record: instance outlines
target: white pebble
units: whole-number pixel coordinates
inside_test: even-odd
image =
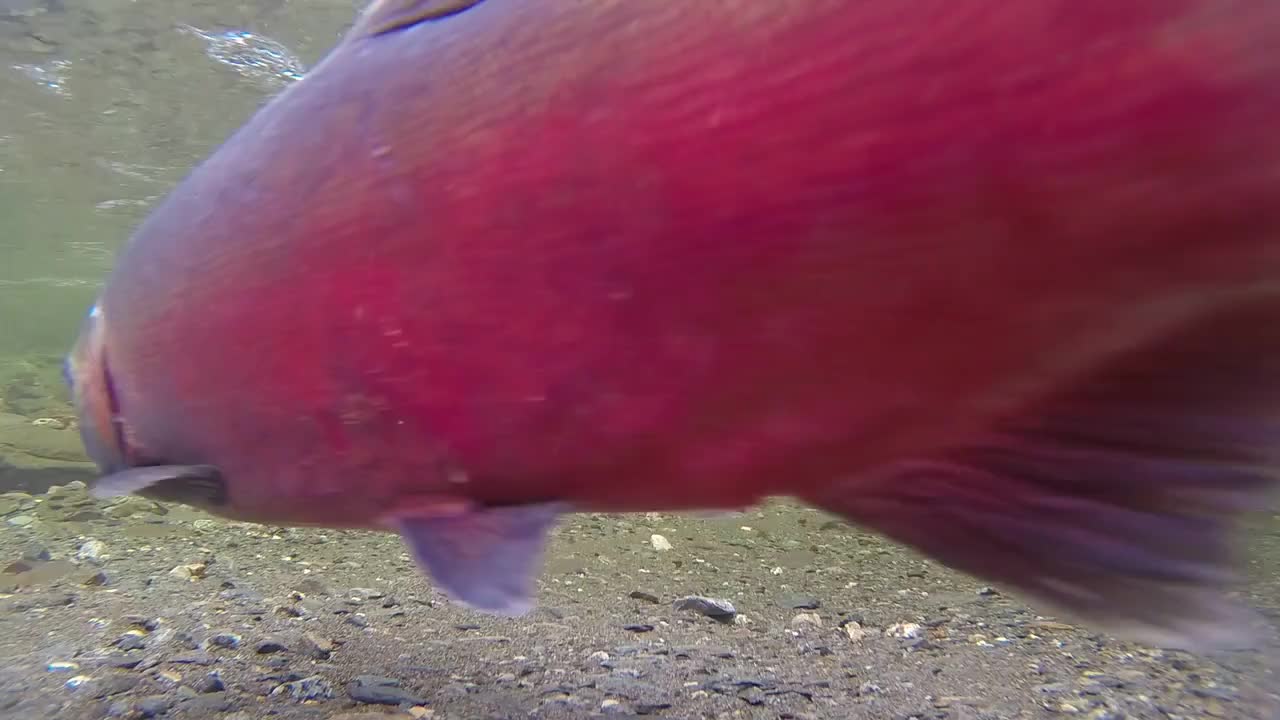
[[[897,623],[886,629],[885,634],[894,637],[909,639],[914,639],[919,637],[922,629],[920,625],[915,623]]]
[[[91,561],[103,559],[106,545],[102,541],[94,539],[89,539],[80,545],[76,553],[78,559]]]
[[[653,534],[650,538],[650,542],[654,549],[660,551],[668,551],[673,549],[672,544],[663,536],[659,534]]]

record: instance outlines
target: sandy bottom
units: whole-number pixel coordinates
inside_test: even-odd
[[[417,572],[397,537],[385,534],[288,529],[224,522],[185,508],[130,498],[115,505],[99,505],[73,482],[44,493],[0,495],[0,717],[7,718],[475,718],[645,716],[673,718],[883,718],[887,720],[964,720],[1074,716],[1094,719],[1276,718],[1276,682],[1266,658],[1280,647],[1204,657],[1131,645],[1031,610],[1014,596],[938,566],[888,541],[832,521],[823,513],[780,503],[737,517],[713,519],[674,515],[580,516],[569,519],[555,535],[540,584],[538,610],[521,619],[493,619],[451,605]],[[1280,618],[1279,523],[1252,531],[1253,580],[1245,595],[1271,619]],[[709,602],[676,603],[689,595],[729,601],[736,614],[717,619]]]

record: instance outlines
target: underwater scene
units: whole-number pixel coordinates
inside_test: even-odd
[[[1186,495],[1148,493],[1153,517],[1187,520],[1184,536],[1166,526],[1132,539],[1108,520],[1043,522],[1030,515],[1005,539],[1028,537],[1048,575],[1060,569],[1074,584],[1038,586],[1044,596],[1080,599],[1081,613],[1057,612],[1020,583],[1036,564],[1007,571],[960,514],[953,528],[917,530],[915,521],[883,522],[891,502],[842,515],[837,504],[791,499],[769,485],[755,505],[727,491],[723,508],[709,490],[683,502],[644,504],[644,492],[675,492],[660,480],[649,489],[642,478],[614,496],[569,482],[509,493],[506,485],[478,490],[456,511],[452,500],[433,504],[439,486],[385,521],[391,533],[341,516],[376,516],[390,490],[379,481],[352,478],[322,515],[268,480],[230,484],[234,467],[288,465],[289,450],[320,442],[324,429],[282,429],[303,412],[285,406],[312,367],[253,356],[266,344],[239,349],[218,334],[233,326],[237,299],[297,295],[251,322],[310,344],[327,316],[306,312],[316,301],[387,311],[370,284],[396,277],[378,266],[376,247],[343,251],[338,267],[297,270],[335,279],[317,290],[273,285],[278,256],[255,256],[244,268],[196,267],[216,254],[182,256],[173,231],[188,224],[212,236],[225,227],[217,214],[203,214],[215,197],[265,208],[283,200],[290,187],[321,201],[313,219],[282,209],[285,219],[256,239],[263,248],[285,245],[289,222],[313,232],[350,223],[336,214],[357,206],[334,181],[263,165],[253,179],[217,184],[207,177],[157,218],[144,249],[127,257],[121,252],[144,221],[190,172],[244,125],[242,150],[224,162],[248,164],[285,140],[284,121],[292,122],[302,154],[323,155],[335,125],[297,123],[316,111],[318,89],[329,87],[309,74],[335,45],[356,38],[398,43],[420,23],[456,35],[442,41],[475,69],[492,61],[501,73],[478,73],[477,96],[497,78],[553,107],[568,87],[522,73],[527,63],[596,62],[576,54],[591,33],[572,34],[572,12],[538,25],[539,14],[556,4],[484,0],[482,2],[378,1],[359,21],[362,0],[0,0],[0,719],[209,718],[211,720],[650,718],[779,720],[1274,720],[1280,718],[1280,518],[1254,488],[1274,489],[1276,473],[1263,467],[1259,479],[1222,473],[1234,489],[1226,503],[1248,504],[1239,556],[1243,582],[1222,591],[1248,612],[1210,616],[1199,587],[1218,583],[1217,556],[1193,546],[1219,526],[1196,525],[1215,490],[1187,481]],[[526,202],[523,198],[483,205],[515,226],[520,217],[575,223],[572,191],[594,179],[595,161],[535,150],[572,133],[552,117],[511,132],[480,127],[460,160],[450,158],[440,184],[463,209],[488,183],[513,197],[542,180],[537,162],[570,164],[558,194]],[[802,3],[762,1],[748,10],[739,3],[564,1],[564,9],[642,15],[689,15],[664,26],[683,53],[698,53],[704,12],[742,17],[743,48],[785,57],[786,35],[756,30],[751,22],[827,37],[793,17]],[[458,64],[352,48],[323,66],[333,88],[357,82],[428,88],[432,72],[458,73]],[[544,263],[537,281],[511,280],[531,318],[558,308],[547,296],[609,287],[633,267],[601,262],[600,273],[560,271]],[[587,454],[597,462],[619,435],[554,431],[493,453],[496,469]],[[466,56],[469,13],[529,13],[507,34],[539,50],[505,59],[498,44]],[[1236,643],[1206,649],[1109,632],[1114,602],[1130,615],[1182,623],[1170,631],[1179,637],[1231,637]],[[362,346],[334,374],[377,367],[380,379],[398,371],[395,359],[376,353],[355,323],[343,325],[333,347]],[[542,407],[569,398],[605,418],[614,396],[593,397],[587,380],[547,382],[547,393],[528,400]],[[392,430],[355,436],[368,449],[352,464],[378,478],[402,444]],[[643,262],[616,227],[617,207],[583,221],[617,257]],[[1225,311],[1213,331],[1170,332],[1170,348],[1233,347],[1222,337],[1240,317]],[[691,180],[667,198],[678,210],[642,228],[656,229],[696,214],[681,198],[722,198]],[[763,173],[793,171],[730,131],[725,144]],[[180,404],[140,409],[145,393],[209,383],[214,399],[183,395]],[[354,390],[341,403],[343,422],[356,425],[387,409]],[[440,371],[463,386],[502,361],[471,356]],[[372,172],[382,158],[407,162],[389,140],[333,174]],[[466,127],[484,103],[441,110],[424,124],[434,130]],[[190,280],[202,272],[245,278],[222,302]],[[394,193],[364,213],[393,235],[403,209]],[[154,342],[132,319],[150,317],[161,328],[171,310],[189,330]],[[384,117],[359,115],[340,127],[371,136],[403,129]],[[615,70],[646,94],[645,64],[659,61],[640,51]],[[506,150],[490,152],[484,143],[519,135],[534,151],[501,168]],[[160,375],[147,354],[210,339]],[[692,336],[668,337],[653,357],[710,352]],[[615,137],[621,158],[656,158],[669,148]],[[828,88],[814,80],[811,93],[777,91],[801,116]],[[733,467],[731,442],[699,454],[690,466]],[[637,125],[656,133],[701,122],[694,111]],[[1200,449],[1183,450],[1175,424],[1157,425],[1171,439],[1165,470]],[[835,293],[824,277],[804,296],[803,284],[773,287],[780,296],[803,298]],[[305,109],[245,124],[274,97]],[[1265,354],[1254,364],[1238,361],[1238,376],[1276,378]],[[1210,375],[1209,363],[1169,363],[1176,380]],[[126,258],[131,273],[112,280],[119,286],[90,317],[113,268]],[[541,414],[455,427],[531,428]],[[765,443],[807,425],[781,422],[744,441]],[[937,5],[873,0],[849,5],[923,12]],[[727,124],[752,122],[751,112],[734,113],[730,89],[719,100]],[[1280,64],[1240,63],[1280,88]],[[666,39],[619,32],[620,52]],[[730,317],[676,292],[693,317]],[[737,318],[763,312],[756,292],[743,292]],[[323,467],[329,455],[298,456],[297,475]],[[712,59],[698,66],[708,78],[740,77]],[[690,410],[694,436],[721,408]],[[787,191],[743,181],[741,191],[783,198]],[[691,167],[713,168],[715,155],[688,148]],[[540,501],[591,498],[583,513]],[[261,361],[261,387],[233,389]],[[1115,478],[1145,474],[1143,459],[1119,466]],[[663,389],[662,366],[632,387]],[[489,172],[459,179],[467,162],[495,164]],[[498,329],[497,354],[522,341]],[[481,482],[453,470],[442,487]],[[947,512],[919,515],[918,524],[948,523]],[[431,103],[406,102],[404,112],[437,113]],[[902,507],[929,504],[927,493],[899,498]],[[891,449],[890,432],[869,431],[872,443]],[[347,73],[341,63],[376,64],[367,74]],[[563,43],[536,44],[540,34],[568,33]],[[625,321],[646,329],[655,315],[633,314]],[[793,394],[826,408],[802,382]],[[213,512],[254,497],[242,514]],[[1256,109],[1251,104],[1232,129],[1242,133]],[[544,455],[519,456],[520,448],[556,446]],[[838,73],[845,55],[820,65],[824,73]],[[608,125],[608,107],[581,112]],[[1184,396],[1155,405],[1172,416]],[[748,392],[749,402],[774,402],[770,392]],[[604,69],[582,86],[608,87]],[[475,305],[500,310],[508,305],[482,296]],[[1065,569],[1076,553],[1094,552],[1079,567]],[[581,125],[584,142],[595,142],[596,125]],[[458,446],[490,436],[462,431]],[[435,257],[464,258],[465,243]],[[246,462],[224,453],[237,439]],[[583,349],[583,357],[616,357],[607,350]],[[789,456],[768,469],[804,466]],[[404,462],[417,471],[439,457]],[[442,216],[440,222],[471,229],[472,224]],[[239,213],[243,223],[257,222],[253,209]],[[868,52],[897,53],[867,41]],[[564,60],[541,62],[557,47]],[[645,188],[645,177],[617,181]],[[524,375],[509,388],[533,387]]]

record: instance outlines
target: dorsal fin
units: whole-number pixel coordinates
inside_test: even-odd
[[[483,0],[373,0],[358,17],[348,36],[352,38],[373,37],[396,31],[425,22],[432,22],[456,15],[483,2]]]

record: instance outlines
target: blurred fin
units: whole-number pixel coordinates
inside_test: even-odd
[[[750,511],[740,510],[729,510],[701,510],[689,511],[688,515],[693,518],[700,520],[725,520],[742,518],[748,515]]]
[[[155,500],[177,502],[202,507],[215,507],[227,503],[226,483],[218,468],[210,465],[159,465],[134,467],[104,476],[94,480],[89,491],[92,496],[101,499],[132,494],[138,494]]]
[[[484,0],[373,0],[359,16],[348,37],[372,37],[404,29],[425,22],[437,21],[458,14],[478,4]]]
[[[535,606],[534,581],[540,572],[548,534],[568,508],[559,503],[482,508],[458,514],[395,518],[394,522],[415,559],[436,585],[455,601],[474,610],[500,615],[516,616],[525,614]]]
[[[1280,421],[1280,301],[1254,298],[1212,314],[1168,337],[1123,356],[1062,393],[993,428],[986,440],[930,459],[902,464],[872,478],[854,479],[808,499],[827,510],[877,530],[955,568],[1023,592],[1032,600],[1122,637],[1154,645],[1195,651],[1256,646],[1258,616],[1228,598],[1227,589],[1238,577],[1233,543],[1244,513],[1274,508]]]

